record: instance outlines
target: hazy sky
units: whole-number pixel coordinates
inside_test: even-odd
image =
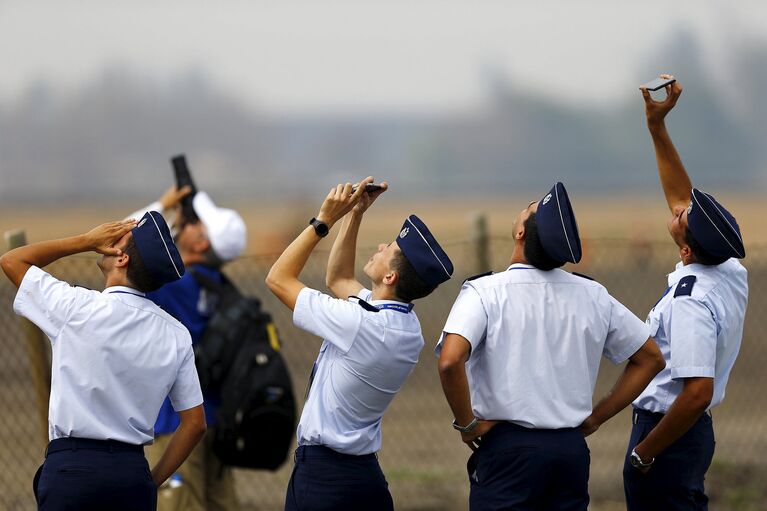
[[[596,104],[623,98],[648,77],[637,72],[662,62],[661,49],[667,48],[675,32],[686,30],[702,39],[710,68],[726,78],[727,55],[750,39],[767,40],[767,1],[656,1],[634,2],[600,1],[458,1],[440,0],[244,1],[134,0],[130,2],[0,0],[0,103],[12,102],[30,85],[41,81],[67,92],[99,77],[107,68],[124,66],[149,83],[164,84],[185,73],[199,73],[219,88],[261,109],[283,114],[330,111],[382,111],[393,110],[435,112],[476,107],[487,95],[482,70],[501,70],[515,85],[563,101]]]

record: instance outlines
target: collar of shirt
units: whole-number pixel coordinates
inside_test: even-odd
[[[684,266],[681,261],[677,263],[675,271],[669,274],[668,275],[668,285],[671,286],[675,285],[682,278],[688,275],[697,275],[706,274],[711,275],[715,272],[726,271],[730,269],[733,264],[737,264],[737,259],[729,259],[723,263],[713,266],[709,266],[696,263],[692,263]]]
[[[115,293],[120,294],[128,294],[141,297],[145,297],[145,293],[142,292],[136,289],[124,286],[111,286],[103,290],[102,294],[111,294]]]
[[[513,270],[530,269],[535,269],[535,267],[531,265],[522,263],[514,263],[507,268],[507,271]]]
[[[368,303],[382,310],[388,309],[393,310],[404,313],[410,313],[414,307],[414,303],[406,303],[397,301],[387,300],[372,300],[368,302]]]

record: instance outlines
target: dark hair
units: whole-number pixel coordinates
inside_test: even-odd
[[[129,257],[129,261],[127,269],[127,277],[131,284],[138,290],[142,292],[148,292],[153,291],[161,287],[155,280],[144,263],[139,253],[138,249],[132,236],[131,235],[126,246],[123,250]]]
[[[422,298],[428,295],[436,289],[438,285],[431,285],[426,283],[416,272],[413,266],[404,255],[401,251],[393,257],[391,265],[393,270],[397,271],[398,277],[395,287],[395,293],[398,298],[404,302],[409,303],[414,300]]]
[[[535,213],[531,213],[528,218],[524,221],[525,234],[524,255],[528,263],[541,270],[548,271],[563,266],[565,262],[558,262],[548,256],[544,250],[540,238]]]
[[[729,257],[714,256],[704,249],[694,238],[689,228],[686,228],[685,233],[685,242],[690,248],[695,258],[695,262],[705,265],[717,265],[722,263],[729,259]]]

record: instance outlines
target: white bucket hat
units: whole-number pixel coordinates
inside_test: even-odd
[[[195,212],[205,226],[214,253],[223,261],[230,261],[239,256],[245,248],[247,237],[246,226],[241,216],[235,210],[217,207],[207,193],[201,191],[196,193],[193,199],[193,205]]]

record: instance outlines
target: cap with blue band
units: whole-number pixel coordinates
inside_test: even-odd
[[[716,257],[726,257],[745,258],[745,251],[739,227],[734,217],[719,203],[709,194],[693,187],[692,195],[687,217],[688,227],[693,237],[705,251]]]
[[[143,263],[158,285],[163,285],[181,278],[185,272],[185,268],[177,249],[172,239],[169,228],[161,214],[155,211],[149,211],[141,219],[138,224],[132,231],[133,239]]]
[[[544,251],[550,258],[560,263],[576,263],[580,261],[582,256],[581,242],[575,217],[566,189],[561,182],[557,182],[547,194],[540,200],[535,216],[540,240]]]
[[[429,285],[436,286],[450,279],[454,270],[452,262],[423,222],[415,215],[410,215],[405,221],[396,241],[403,254],[413,267],[420,278]]]

